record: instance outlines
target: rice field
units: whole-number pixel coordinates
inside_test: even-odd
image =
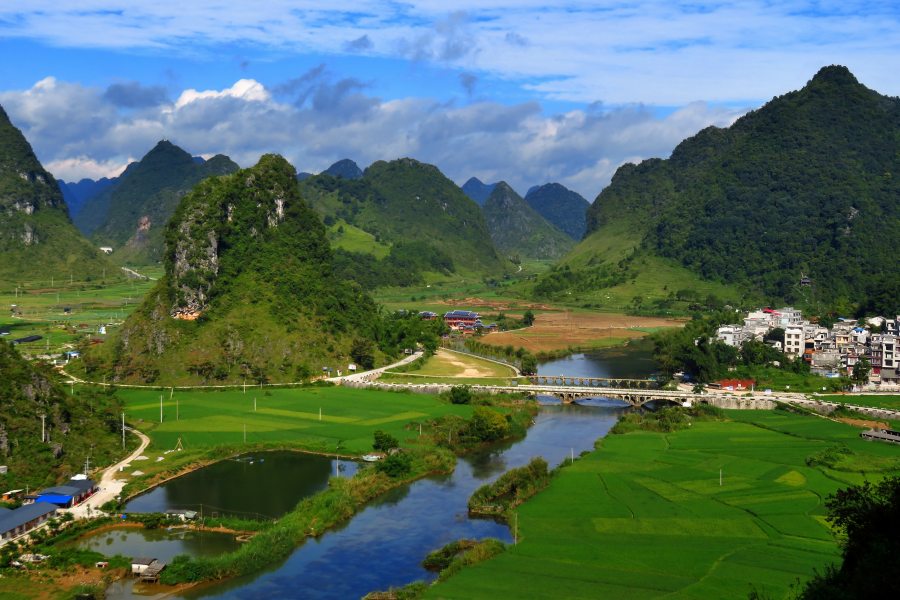
[[[270,389],[271,396],[261,389],[248,387],[246,391],[189,392],[176,390],[170,398],[170,391],[121,389],[117,395],[126,403],[126,419],[152,438],[155,445],[150,449],[160,451],[174,448],[180,439],[185,450],[216,445],[243,443],[245,426],[247,444],[270,442],[301,441],[325,442],[330,449],[340,445],[342,453],[361,453],[371,450],[374,430],[378,429],[388,432],[402,442],[413,433],[404,429],[410,421],[426,420],[440,415],[453,414],[468,418],[472,407],[440,403],[432,396],[421,394],[404,394],[337,387],[304,389]],[[162,418],[160,424],[160,399],[162,395]]]
[[[688,429],[669,434],[643,432],[606,437],[598,449],[563,472],[548,488],[518,508],[520,543],[494,559],[472,567],[429,589],[427,599],[514,598],[747,598],[752,585],[772,598],[787,598],[791,585],[841,558],[826,520],[825,498],[848,484],[863,481],[860,472],[822,470],[806,466],[806,458],[824,449],[842,445],[867,456],[900,456],[900,447],[860,440],[860,429],[828,420],[773,411],[727,411],[730,422],[696,422]]]

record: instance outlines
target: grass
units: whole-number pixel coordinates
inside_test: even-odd
[[[159,449],[165,450],[174,448],[180,438],[185,449],[243,443],[243,428],[246,423],[247,443],[284,442],[311,442],[333,451],[339,444],[343,453],[363,453],[371,449],[373,431],[380,429],[402,440],[408,435],[404,428],[410,421],[428,419],[447,414],[469,417],[472,407],[442,404],[429,395],[395,393],[337,387],[309,389],[276,389],[268,396],[261,390],[248,387],[247,391],[195,392],[176,391],[172,399],[167,392],[122,389],[118,392],[126,407],[128,422],[144,419],[137,427],[148,434]],[[160,395],[163,396],[163,422],[159,423]],[[320,407],[323,415],[319,421]],[[178,416],[176,421],[176,399]]]
[[[513,369],[507,366],[484,360],[472,356],[439,350],[437,354],[425,359],[424,365],[415,370],[411,370],[409,374],[421,376],[454,377],[484,377],[501,378],[515,376]]]
[[[790,586],[839,559],[839,552],[825,519],[825,498],[862,476],[858,469],[874,463],[886,464],[900,457],[900,447],[861,441],[858,428],[815,417],[772,411],[725,411],[729,422],[695,422],[670,434],[644,431],[604,437],[600,448],[564,470],[550,486],[517,509],[520,543],[491,560],[462,571],[427,591],[425,598],[586,598],[609,597],[648,598],[746,598],[752,584],[772,598],[786,597]],[[845,471],[807,465],[807,458],[835,446],[855,451],[859,460]],[[879,480],[886,472],[869,476]]]
[[[34,335],[41,335],[44,339],[20,346],[21,351],[35,354],[49,352],[55,354],[63,351],[66,345],[73,345],[85,337],[106,340],[107,334],[99,334],[99,326],[111,323],[121,323],[138,305],[155,282],[143,280],[131,280],[103,286],[76,283],[70,286],[67,281],[39,282],[21,289],[0,293],[0,305],[3,309],[3,314],[0,318],[0,331],[8,331],[10,335],[2,337],[8,340]],[[17,304],[21,317],[12,318],[9,306]],[[141,268],[140,272],[156,278],[158,272]],[[70,309],[71,315],[63,314],[66,308]],[[84,329],[78,325],[88,325]]]
[[[390,251],[390,244],[386,243],[376,242],[374,235],[340,220],[327,230],[328,237],[331,242],[332,247],[339,247],[352,252],[372,253],[376,258],[381,259],[389,255]],[[339,228],[343,229],[342,233],[337,232]]]

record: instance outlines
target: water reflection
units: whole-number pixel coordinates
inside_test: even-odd
[[[650,348],[641,343],[633,343],[628,346],[572,355],[568,357],[538,363],[538,376],[555,376],[623,379],[646,379],[654,375],[657,370]]]
[[[431,477],[397,488],[368,503],[351,519],[329,530],[320,538],[308,540],[282,563],[251,576],[186,590],[182,598],[299,598],[334,599],[359,598],[371,591],[401,586],[419,579],[433,579],[437,575],[426,572],[419,564],[427,553],[454,539],[494,537],[511,543],[511,533],[506,525],[490,519],[472,519],[467,516],[466,502],[473,491],[511,468],[526,464],[533,456],[542,455],[553,467],[569,456],[593,447],[594,441],[604,435],[625,409],[595,406],[555,406],[543,408],[526,438],[501,444],[460,457],[454,474]]]
[[[215,556],[236,550],[239,546],[234,534],[218,532],[180,529],[147,529],[136,527],[118,527],[91,533],[77,540],[72,545],[77,548],[97,551],[107,556],[119,554],[128,557],[139,557],[154,558],[163,563],[170,562],[176,555],[187,554],[194,556]]]
[[[224,460],[177,478],[138,497],[127,504],[126,511],[139,512],[163,512],[170,509],[187,509],[218,516],[229,515],[254,519],[278,518],[294,508],[300,500],[326,488],[329,477],[335,475],[335,458],[289,451],[275,451],[237,457]],[[358,465],[350,461],[340,461],[341,474],[350,478],[357,470]]]

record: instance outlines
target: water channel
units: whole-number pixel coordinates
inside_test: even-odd
[[[647,379],[656,375],[657,371],[649,342],[635,341],[625,347],[612,348],[571,355],[565,358],[538,363],[538,376],[553,376],[613,379]]]
[[[305,541],[289,557],[252,575],[190,588],[175,596],[191,600],[206,598],[226,599],[299,598],[334,599],[362,598],[368,592],[402,586],[415,580],[431,580],[437,576],[424,570],[419,564],[429,552],[455,539],[493,537],[512,543],[510,527],[492,519],[468,518],[466,502],[474,490],[512,468],[526,464],[534,456],[542,455],[553,467],[572,454],[593,449],[594,440],[604,436],[620,414],[630,409],[617,401],[599,397],[580,400],[581,406],[548,405],[559,401],[542,397],[546,403],[525,438],[494,445],[460,457],[454,473],[429,477],[392,490],[366,504],[354,517],[328,530],[323,536]],[[309,454],[261,453],[252,461],[224,461],[172,481],[130,503],[128,509],[138,511],[183,508],[203,502],[237,514],[258,512],[278,517],[295,505],[299,498],[323,488],[334,469],[334,460]],[[589,362],[611,358],[592,356],[582,359],[577,356],[555,361],[549,373],[579,375]],[[625,377],[610,364],[602,377]],[[108,597],[112,600],[123,596],[122,586],[114,587]]]

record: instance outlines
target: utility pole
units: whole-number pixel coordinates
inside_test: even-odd
[[[244,441],[246,444],[246,425],[244,423],[243,427]]]
[[[123,452],[126,448],[125,443],[125,414],[123,411],[122,416],[122,434]]]
[[[571,459],[573,465],[574,463],[574,448],[572,448],[571,451]]]
[[[41,415],[42,421],[42,442],[46,442],[45,429],[45,423],[46,415]]]
[[[90,457],[86,457],[85,469],[85,473],[83,473],[87,476],[89,472],[89,465]]]
[[[514,541],[514,545],[517,545],[517,539],[518,519],[518,513],[515,513],[515,520]]]
[[[340,455],[336,454],[336,465],[335,474],[336,478],[338,476],[339,468],[339,456]]]
[[[163,421],[163,397],[161,394],[160,399],[160,423],[164,422]]]
[[[258,399],[254,398],[254,411],[258,410],[257,409],[257,400]]]

